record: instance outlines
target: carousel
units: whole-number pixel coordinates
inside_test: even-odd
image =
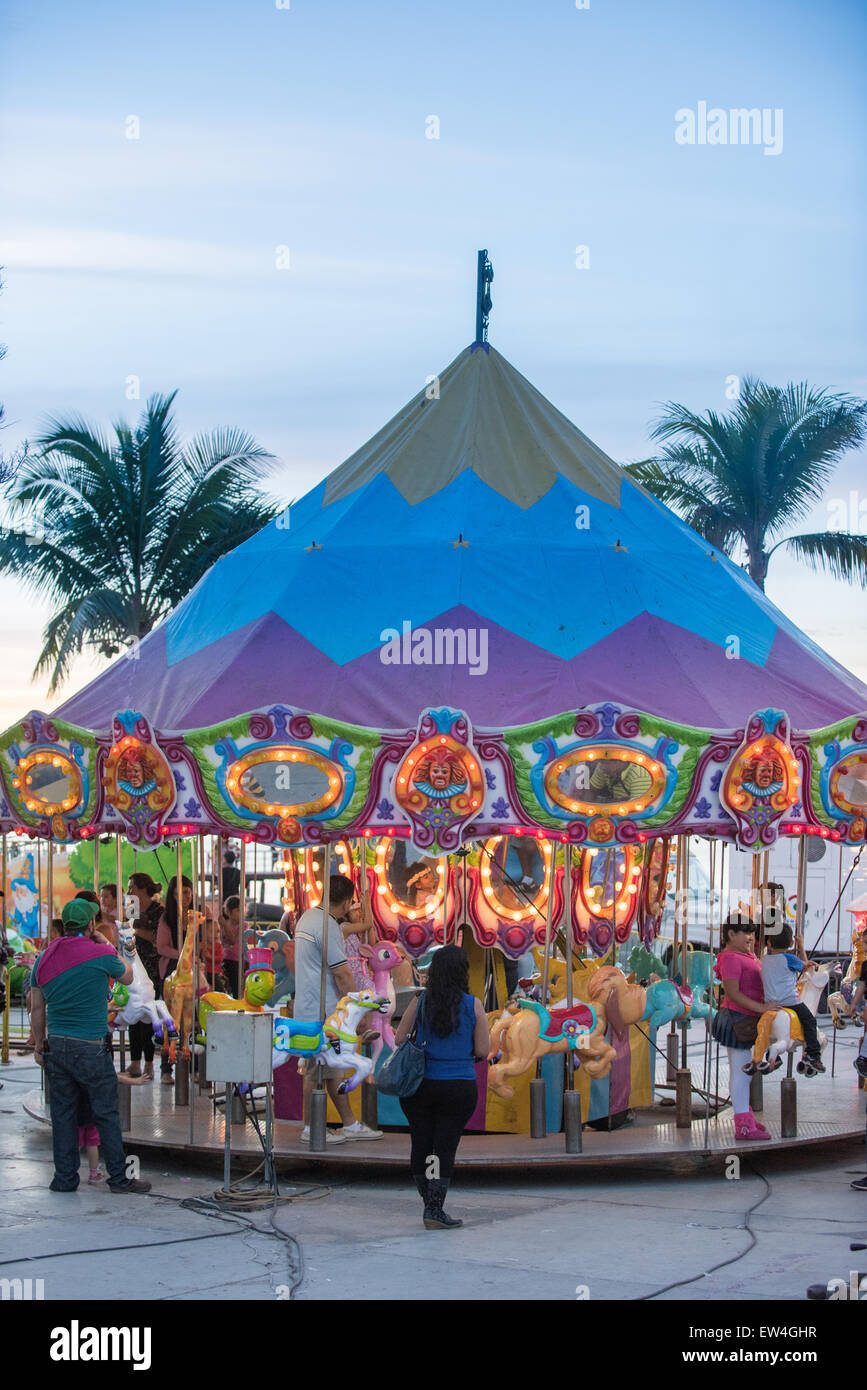
[[[409,1146],[398,1101],[376,1091],[376,1074],[390,1053],[390,1022],[412,987],[394,989],[393,971],[458,941],[470,955],[471,987],[490,1013],[493,1054],[477,1068],[480,1101],[457,1159],[460,1163],[572,1163],[736,1151],[724,1072],[709,1030],[715,1004],[712,961],[725,911],[726,856],[752,855],[752,910],[769,878],[769,856],[781,836],[798,842],[797,927],[802,933],[810,836],[838,842],[842,869],[867,839],[867,689],[788,621],[740,569],[628,477],[488,343],[489,263],[481,253],[476,340],[340,467],[261,532],[218,562],[164,623],[51,716],[34,711],[0,738],[4,894],[15,872],[10,843],[31,841],[53,910],[57,857],[90,840],[121,882],[123,852],[148,872],[153,858],[192,868],[194,908],[159,1027],[177,1062],[175,1087],[135,1087],[125,1124],[134,1144],[219,1149],[234,1108],[233,1152],[254,1152],[258,1141],[238,1104],[220,1111],[196,1044],[204,1026],[194,990],[206,901],[220,903],[220,860],[229,845],[240,869],[242,998],[213,1006],[273,1013],[276,1069],[264,1088],[274,1154],[289,1161],[316,1158],[299,1138],[301,1082],[293,1058],[311,1054],[291,1027],[292,925],[306,908],[327,904],[332,873],[354,880],[370,939],[376,996],[386,1000],[376,1055],[347,1064],[359,1113],[388,1132],[377,1146],[351,1145],[328,1162],[405,1162]],[[863,1101],[847,1069],[800,1084],[796,1118],[765,1087],[764,1110],[777,1144],[863,1135]],[[265,863],[282,877],[283,926],[258,920],[256,884]],[[708,870],[698,950],[691,868],[699,844]],[[671,894],[677,906],[668,942],[658,939]]]

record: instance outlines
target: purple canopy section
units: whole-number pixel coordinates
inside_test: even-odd
[[[381,647],[340,666],[272,612],[169,667],[163,626],[142,642],[136,659],[122,659],[60,708],[58,716],[93,730],[109,730],[115,712],[132,707],[150,716],[162,730],[191,730],[279,702],[371,728],[414,728],[421,709],[445,703],[466,711],[477,727],[495,728],[524,723],[530,710],[537,719],[606,699],[674,721],[707,728],[739,728],[752,710],[772,706],[788,712],[794,730],[820,728],[867,707],[867,687],[817,648],[797,643],[779,628],[764,666],[729,658],[718,645],[645,612],[570,660],[562,660],[461,605],[426,621],[426,628],[485,628],[488,634],[487,673],[473,676],[468,665],[384,665]]]

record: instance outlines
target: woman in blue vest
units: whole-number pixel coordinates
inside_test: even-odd
[[[453,1171],[456,1151],[464,1129],[476,1107],[478,1098],[474,1062],[486,1059],[491,1046],[488,1023],[480,1001],[468,993],[469,965],[465,952],[457,946],[446,946],[433,955],[425,993],[408,1007],[395,1036],[397,1045],[410,1035],[419,1013],[416,1043],[425,1049],[425,1076],[416,1093],[400,1100],[411,1134],[411,1172],[424,1204],[424,1225],[426,1229],[453,1229],[463,1224],[444,1213],[443,1206]]]

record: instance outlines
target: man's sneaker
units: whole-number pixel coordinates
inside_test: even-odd
[[[859,1055],[852,1064],[860,1077],[867,1079],[867,1057]]]
[[[343,1134],[339,1131],[335,1131],[326,1129],[326,1145],[330,1145],[339,1144],[345,1142]],[[305,1126],[301,1131],[300,1138],[302,1142],[309,1143],[311,1135],[309,1126]]]
[[[384,1137],[383,1131],[375,1130],[360,1122],[356,1121],[355,1123],[349,1126],[344,1126],[339,1132],[345,1139],[352,1140],[378,1140]]]
[[[145,1194],[151,1191],[151,1183],[147,1181],[136,1179],[132,1179],[122,1184],[116,1184],[108,1183],[108,1190],[115,1194]]]
[[[826,1072],[826,1068],[822,1060],[821,1055],[817,1055],[806,1058],[807,1063],[814,1071],[822,1073]]]
[[[860,1191],[867,1191],[867,1175],[864,1177],[856,1180],[851,1183],[850,1186],[853,1190]]]

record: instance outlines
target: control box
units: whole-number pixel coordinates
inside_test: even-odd
[[[206,1074],[209,1081],[215,1082],[260,1084],[270,1082],[272,1075],[273,1021],[271,1013],[253,1013],[244,1011],[216,1010],[209,1014],[207,1021]]]

